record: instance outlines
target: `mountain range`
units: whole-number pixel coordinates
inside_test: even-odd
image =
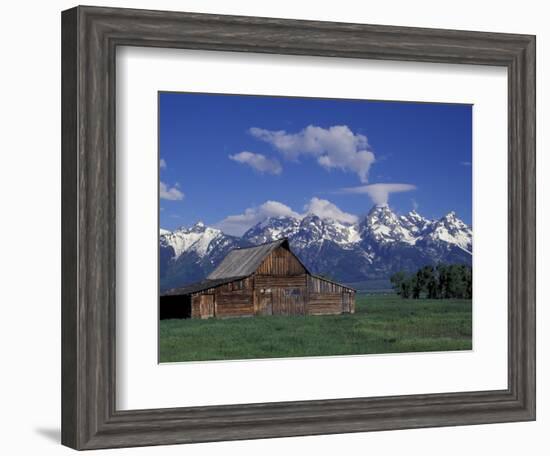
[[[227,235],[218,229],[199,222],[190,227],[182,227],[172,231],[160,229],[160,291],[201,280],[213,270],[231,249],[264,243],[283,238],[288,238],[293,251],[310,271],[347,283],[354,283],[376,279],[388,279],[391,274],[400,270],[413,271],[427,264],[448,263],[472,264],[472,229],[452,212],[437,220],[430,220],[413,211],[400,216],[385,205],[376,205],[357,223],[345,223],[311,214],[300,217],[269,217],[253,226],[240,237]]]

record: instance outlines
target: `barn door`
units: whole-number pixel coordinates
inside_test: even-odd
[[[270,289],[266,290],[262,290],[262,292],[260,295],[260,307],[259,311],[260,315],[272,315],[273,313],[273,298],[272,293]]]
[[[282,315],[286,316],[293,315],[305,315],[305,300],[301,288],[278,288],[274,297],[273,312],[274,315]]]
[[[351,303],[350,294],[346,292],[344,292],[342,296],[342,312],[345,313],[350,313],[351,311]]]
[[[210,318],[214,316],[214,295],[210,295],[206,294],[207,295],[201,295],[200,302],[200,315],[202,319]]]
[[[294,288],[292,289],[288,289],[287,292],[288,310],[290,315],[305,315],[305,302],[304,295],[300,288]]]

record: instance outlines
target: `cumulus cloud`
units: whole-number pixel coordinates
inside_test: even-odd
[[[262,173],[266,173],[278,175],[282,172],[282,168],[278,160],[274,159],[268,159],[265,155],[246,151],[241,152],[233,155],[229,155],[230,159],[239,163],[245,164]]]
[[[228,216],[216,225],[220,229],[227,234],[238,236],[240,236],[251,227],[269,217],[274,217],[289,216],[299,218],[300,214],[294,212],[291,208],[284,204],[276,201],[267,201],[260,206],[246,209],[243,214]]]
[[[357,216],[343,211],[334,204],[327,200],[321,199],[314,197],[304,207],[305,212],[316,215],[322,219],[330,219],[345,223],[355,223],[359,220]]]
[[[358,221],[358,217],[352,214],[343,211],[330,201],[321,199],[314,197],[305,205],[303,213],[299,213],[283,203],[276,201],[267,201],[259,206],[248,208],[242,214],[234,215],[230,215],[215,225],[220,229],[227,234],[239,236],[245,233],[248,229],[270,217],[292,217],[298,219],[303,219],[307,214],[312,214],[324,219],[330,219],[344,223],[354,223]]]
[[[416,186],[410,184],[394,183],[378,183],[376,184],[366,185],[357,187],[345,188],[341,190],[342,193],[357,194],[367,194],[372,200],[375,205],[388,205],[389,195],[393,193],[406,192],[411,191],[416,189]]]
[[[161,181],[159,187],[160,200],[161,199],[176,201],[179,200],[183,200],[184,196],[185,196],[183,192],[179,189],[177,183],[174,187],[170,187]]]
[[[167,167],[166,161],[165,160],[161,158],[159,162],[159,165],[160,169],[166,169]]]
[[[333,168],[356,173],[362,182],[367,183],[369,170],[375,159],[375,155],[369,148],[367,137],[361,134],[354,134],[347,125],[339,125],[326,128],[311,125],[297,133],[289,133],[283,130],[273,131],[254,127],[249,130],[251,135],[271,145],[288,160],[296,160],[301,156],[309,156],[314,157],[319,165],[327,169]]]

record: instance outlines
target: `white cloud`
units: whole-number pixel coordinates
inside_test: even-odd
[[[282,203],[275,201],[267,201],[260,206],[246,209],[243,214],[235,215],[230,215],[217,224],[215,226],[227,234],[239,236],[251,227],[269,217],[273,217],[288,216],[297,218],[301,217],[299,213],[294,212],[291,208]]]
[[[322,219],[330,219],[345,223],[355,223],[359,220],[357,216],[343,211],[334,204],[327,200],[321,199],[314,197],[304,207],[305,212],[316,215]]]
[[[390,193],[406,192],[411,191],[416,189],[416,186],[410,184],[394,183],[377,183],[379,184],[374,184],[341,189],[341,193],[360,194],[365,194],[369,195],[373,202],[378,205],[387,205]]]
[[[164,182],[161,181],[159,187],[160,199],[170,200],[174,201],[179,200],[183,200],[184,197],[184,193],[180,191],[177,187],[177,185],[172,187],[167,186]]]
[[[369,150],[367,137],[361,134],[355,134],[345,125],[332,126],[326,129],[321,127],[311,125],[297,133],[288,133],[284,130],[274,131],[253,127],[248,131],[255,137],[270,144],[288,160],[297,160],[301,155],[315,157],[319,165],[327,169],[335,168],[356,173],[364,184],[368,181],[368,174],[370,167],[375,161],[375,154]]]
[[[159,162],[159,168],[162,169],[166,169],[167,167],[166,161],[165,160],[161,158]]]
[[[229,155],[230,159],[239,163],[248,165],[261,173],[266,173],[278,175],[282,172],[282,168],[278,160],[274,159],[268,159],[265,155],[246,151],[241,152],[233,155]]]

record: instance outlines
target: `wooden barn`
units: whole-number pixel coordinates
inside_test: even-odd
[[[160,319],[185,318],[238,317],[262,315],[330,315],[355,312],[355,290],[349,287],[310,273],[290,249],[288,240],[284,239],[254,247],[231,250],[219,265],[204,281],[183,287],[170,290],[160,296]]]

